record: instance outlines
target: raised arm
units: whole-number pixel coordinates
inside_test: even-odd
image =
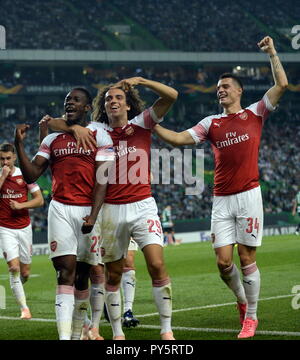
[[[281,63],[278,55],[274,46],[273,39],[267,36],[261,40],[258,44],[259,48],[263,51],[269,55],[271,66],[274,81],[275,85],[267,91],[267,95],[272,105],[276,106],[286,89],[288,85],[288,81],[285,72]]]
[[[30,184],[36,181],[48,167],[48,160],[41,156],[36,156],[31,162],[29,159],[24,148],[24,144],[23,141],[26,136],[26,132],[29,127],[30,126],[25,124],[21,124],[16,126],[15,135],[15,146],[19,161],[20,169],[21,167],[22,174],[26,182]]]
[[[158,118],[165,116],[173,104],[176,100],[178,96],[178,92],[173,88],[159,82],[146,79],[142,77],[134,77],[125,79],[116,84],[116,86],[123,86],[125,91],[129,86],[134,86],[139,85],[144,86],[150,89],[160,96],[159,97],[152,106],[154,111]]]
[[[176,132],[165,128],[160,125],[156,125],[153,130],[162,140],[174,146],[187,145],[191,145],[196,143],[188,131]]]

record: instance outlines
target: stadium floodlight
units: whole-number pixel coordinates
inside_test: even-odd
[[[4,26],[2,25],[0,25],[0,49],[2,50],[6,49],[6,31]]]

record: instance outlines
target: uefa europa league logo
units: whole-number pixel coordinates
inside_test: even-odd
[[[6,49],[6,31],[4,26],[0,25],[0,50],[2,50]]]

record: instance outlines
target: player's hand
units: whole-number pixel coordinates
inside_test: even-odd
[[[25,139],[27,130],[28,128],[29,130],[30,126],[26,124],[18,124],[17,126],[16,124],[15,135],[15,141],[17,142],[21,142]]]
[[[41,120],[39,121],[39,125],[40,127],[45,126],[43,127],[47,126],[48,128],[48,122],[53,119],[51,116],[47,114],[48,115],[43,116]]]
[[[69,128],[72,130],[72,133],[76,140],[77,146],[77,150],[81,145],[85,151],[90,150],[94,151],[97,147],[97,143],[92,131],[91,130],[78,125],[73,125]]]
[[[91,216],[86,216],[83,218],[84,222],[81,228],[82,233],[84,234],[88,234],[89,233],[93,230],[94,224],[95,222],[89,217]]]
[[[269,54],[270,55],[275,55],[276,53],[276,51],[274,46],[273,39],[269,36],[265,36],[261,41],[257,43],[258,47],[264,52]]]
[[[22,203],[20,203],[14,200],[10,200],[9,203],[10,208],[13,210],[19,210],[23,209],[23,207]]]
[[[141,82],[143,78],[141,77],[134,77],[130,78],[124,79],[115,84],[113,87],[121,87],[124,91],[128,91],[131,87],[141,84]]]
[[[9,174],[10,174],[11,170],[9,166],[5,165],[2,167],[2,168],[0,176],[1,176],[1,177],[6,179]]]

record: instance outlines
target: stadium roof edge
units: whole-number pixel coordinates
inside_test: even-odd
[[[211,63],[238,62],[257,63],[264,62],[268,62],[268,58],[266,54],[257,52],[186,52],[169,51],[167,52],[161,51],[104,51],[72,50],[34,50],[9,49],[0,51],[0,61],[19,62],[17,61],[44,62],[62,62],[66,63],[73,62],[79,63],[96,62],[177,62],[187,63],[198,62],[203,63],[207,62]],[[295,63],[300,62],[300,52],[292,53],[280,53],[281,62]]]

